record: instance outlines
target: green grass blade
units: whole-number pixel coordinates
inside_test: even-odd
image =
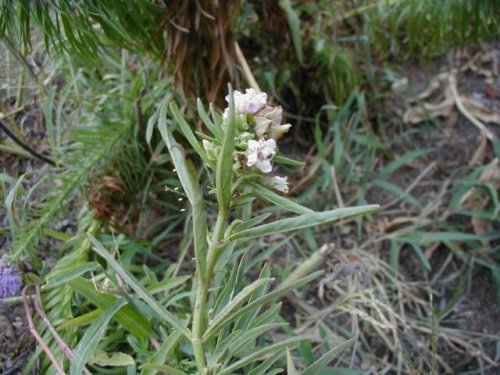
[[[420,150],[416,150],[408,152],[403,155],[395,160],[391,162],[380,171],[378,175],[378,179],[383,179],[412,160],[424,155],[431,151],[430,149],[424,149]]]
[[[293,8],[290,0],[280,0],[279,3],[280,6],[283,10],[285,12],[291,33],[295,51],[300,64],[303,60],[302,40],[299,16],[297,14]]]
[[[97,320],[89,327],[80,341],[76,349],[70,365],[70,375],[81,375],[86,364],[91,356],[97,348],[99,342],[106,330],[110,321],[117,311],[126,304],[126,300],[122,299],[117,299],[105,310],[98,320]]]
[[[404,200],[414,206],[420,208],[422,207],[421,203],[412,195],[406,192],[400,187],[397,185],[387,181],[386,180],[376,179],[374,182],[375,185]]]

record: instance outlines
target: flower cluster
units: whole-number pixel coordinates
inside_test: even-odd
[[[272,160],[276,154],[277,142],[290,128],[291,124],[282,124],[283,115],[281,106],[272,106],[267,104],[267,94],[251,89],[246,89],[245,93],[235,90],[234,95],[235,113],[237,121],[237,127],[238,133],[236,141],[237,148],[241,149],[246,159],[245,165],[250,168],[254,167],[259,171],[266,174],[272,172]],[[287,193],[288,191],[288,182],[286,177],[273,176],[262,178],[262,182],[266,185],[274,189]],[[208,144],[208,142],[203,142],[207,153],[214,153],[213,146]],[[229,110],[227,107],[224,113],[224,121],[227,121]],[[225,100],[229,102],[229,95]]]
[[[14,296],[18,293],[20,289],[22,284],[20,275],[18,271],[12,266],[8,264],[6,260],[2,257],[0,257],[0,300],[2,300]]]

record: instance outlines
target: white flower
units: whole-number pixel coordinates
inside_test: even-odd
[[[251,140],[248,141],[246,153],[247,161],[247,166],[257,166],[262,172],[267,173],[271,172],[272,168],[271,161],[275,154],[276,143],[274,139],[265,140],[261,138],[259,141]]]
[[[287,193],[289,192],[288,182],[288,178],[287,176],[283,177],[278,176],[274,176],[272,177],[266,178],[264,179],[264,183],[274,189],[282,192]]]
[[[258,92],[251,88],[247,89],[245,95],[236,89],[234,92],[235,111],[239,113],[246,113],[253,114],[257,112],[262,109],[266,105],[267,99],[267,94],[263,92]],[[229,94],[225,98],[229,104]]]
[[[276,140],[280,138],[290,129],[291,125],[287,124],[282,125],[282,107],[280,106],[274,107],[266,105],[263,109],[258,112],[254,118],[255,122],[255,131],[257,136],[260,137],[267,135]]]

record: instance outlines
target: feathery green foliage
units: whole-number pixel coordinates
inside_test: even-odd
[[[58,101],[48,101],[54,106],[47,110],[56,112],[58,120],[58,137],[62,138],[61,145],[57,150],[61,155],[59,159],[59,166],[42,178],[36,187],[48,189],[48,193],[41,202],[31,209],[28,222],[24,224],[23,229],[12,246],[12,255],[15,259],[28,250],[34,257],[33,248],[42,232],[72,198],[74,193],[83,187],[90,176],[99,168],[103,168],[121,155],[121,143],[127,139],[132,143],[133,127],[135,118],[132,110],[133,104],[128,104],[129,110],[109,95],[112,90],[120,89],[112,79],[104,81],[100,87],[93,80],[89,80],[80,71],[74,79],[72,95],[68,93]],[[132,103],[138,89],[127,99]],[[69,107],[74,111],[70,114],[65,112]],[[77,122],[76,126],[61,125],[65,123],[70,124]]]
[[[69,50],[93,62],[106,49],[120,47],[139,52],[150,52],[159,57],[163,51],[164,40],[159,28],[162,7],[149,0],[130,1],[122,0],[100,1],[62,0],[40,1],[33,2],[28,0],[3,0],[0,9],[0,38],[7,38],[18,48],[22,45],[28,49],[31,45],[32,26],[37,25],[42,33],[47,48],[60,52]]]

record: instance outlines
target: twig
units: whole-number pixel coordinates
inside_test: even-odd
[[[54,366],[58,374],[65,375],[65,373],[63,369],[45,342],[36,330],[32,318],[32,312],[29,306],[28,300],[26,297],[26,288],[24,288],[22,292],[23,304],[25,311],[30,333],[33,336]]]
[[[22,141],[1,121],[0,122],[0,127],[7,135],[10,138],[18,145],[25,150],[38,159],[52,166],[56,166],[55,162],[49,158],[46,157],[36,151]]]
[[[238,61],[240,64],[243,71],[243,74],[249,85],[257,91],[261,91],[261,90],[248,64],[246,59],[243,54],[242,50],[240,48],[238,43],[236,41],[235,46],[236,54]]]
[[[449,84],[457,107],[464,116],[474,125],[491,141],[495,141],[495,135],[480,121],[471,114],[465,107],[458,93],[457,86],[456,78],[454,74],[449,74]]]
[[[74,353],[72,349],[64,340],[59,334],[50,322],[43,307],[40,291],[40,289],[37,285],[36,290],[36,296],[34,301],[35,305],[35,309],[41,318],[44,322],[58,344],[62,349],[65,356],[70,360],[74,358]],[[87,375],[91,375],[90,371],[84,368],[83,372]]]

